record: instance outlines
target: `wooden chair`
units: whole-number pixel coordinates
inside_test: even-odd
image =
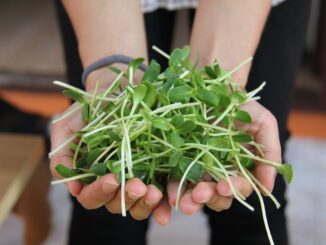
[[[47,197],[51,179],[48,166],[44,161],[44,143],[41,136],[22,135],[8,134],[0,133],[0,224],[4,221],[5,217],[13,210],[24,221],[24,241],[26,245],[37,245],[42,243],[47,237],[50,230],[50,208]]]

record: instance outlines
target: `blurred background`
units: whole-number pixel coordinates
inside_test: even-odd
[[[61,112],[69,105],[69,101],[65,99],[58,88],[52,85],[53,80],[65,80],[65,68],[62,45],[53,1],[32,0],[20,1],[0,1],[0,149],[0,168],[0,210],[0,245],[20,245],[26,238],[26,226],[40,227],[42,232],[37,239],[45,240],[44,244],[65,244],[69,220],[70,202],[64,185],[49,187],[50,176],[46,167],[46,151],[48,144],[42,135],[46,134],[48,119]],[[326,2],[319,0],[312,0],[312,5],[301,66],[297,74],[293,94],[291,112],[288,124],[292,136],[288,143],[286,155],[288,161],[294,165],[294,180],[287,193],[289,202],[288,211],[291,244],[300,245],[325,245],[326,233],[326,179],[324,175],[326,168]],[[177,213],[168,227],[160,228],[153,223],[149,235],[150,244],[204,244],[208,239],[205,217],[202,213],[189,218]],[[181,46],[186,42],[189,34],[185,32],[186,11],[181,11],[177,18],[174,45]],[[33,180],[43,181],[41,191],[37,190]],[[34,213],[36,224],[26,222]],[[8,158],[21,163],[16,165],[7,163]],[[24,135],[12,138],[10,132],[18,133]],[[31,197],[41,199],[29,205]],[[20,145],[24,150],[17,152],[15,147]],[[28,160],[28,166],[22,165],[22,160]],[[35,192],[44,194],[42,199],[41,194],[35,197]],[[23,213],[27,211],[29,215]]]

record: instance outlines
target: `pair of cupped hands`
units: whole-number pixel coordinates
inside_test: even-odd
[[[144,184],[140,179],[135,178],[127,181],[125,188],[126,192],[125,197],[126,208],[134,219],[141,220],[148,218],[151,213],[159,225],[167,225],[171,216],[172,209],[176,204],[177,191],[179,183],[177,180],[171,180],[166,184],[167,196],[163,196],[163,194],[156,186]],[[70,192],[79,202],[85,209],[96,209],[100,207],[105,206],[108,212],[116,214],[121,213],[121,191],[119,182],[114,174],[108,174],[99,178],[91,184],[84,185],[77,181],[71,181],[66,184]],[[218,212],[224,210],[229,209],[233,200],[233,195],[230,186],[226,180],[220,180],[218,183],[206,181],[193,185],[184,186],[179,203],[179,210],[188,215],[194,214],[201,209],[205,205],[211,209]],[[270,111],[255,101],[251,101],[241,106],[243,110],[249,112],[253,120],[252,124],[239,124],[238,127],[254,136],[255,141],[260,144],[264,145],[263,151],[265,159],[281,162],[281,151],[279,139],[277,121]],[[52,149],[54,149],[65,141],[83,127],[80,111],[51,126],[51,137]],[[255,167],[253,173],[258,180],[270,191],[272,191],[276,175],[276,171],[272,166],[259,163],[255,163]],[[61,163],[71,168],[73,153],[68,145],[52,156],[50,165],[53,176],[59,179],[63,177],[58,175],[55,169],[56,164]],[[253,191],[252,187],[244,177],[240,176],[231,176],[231,180],[235,187],[243,196],[248,197]],[[92,91],[89,87],[87,90]]]

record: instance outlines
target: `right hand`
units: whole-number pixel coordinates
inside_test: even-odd
[[[165,225],[168,223],[171,213],[171,207],[166,200],[162,199],[163,195],[159,189],[153,185],[146,186],[140,179],[134,178],[126,182],[125,193],[126,208],[130,213],[132,217],[138,220],[142,220],[147,218],[152,212],[155,219],[158,224]],[[79,202],[85,209],[95,209],[104,206],[112,213],[121,213],[121,191],[119,183],[114,174],[108,174],[101,177],[89,185],[84,185],[77,181],[71,181],[66,184],[70,192]],[[56,148],[72,136],[76,132],[81,129],[83,125],[80,112],[76,112],[68,117],[54,124],[51,129],[51,139],[52,149]],[[53,176],[59,179],[63,178],[55,171],[55,166],[60,163],[70,168],[72,167],[72,161],[73,153],[68,143],[63,149],[53,155],[50,162],[50,166]],[[71,107],[76,106],[74,103]]]

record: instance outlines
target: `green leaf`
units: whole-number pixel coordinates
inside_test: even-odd
[[[198,182],[200,178],[201,178],[204,173],[204,169],[203,169],[202,165],[201,165],[197,163],[197,164],[195,163],[191,168],[189,172],[188,171],[187,179],[193,182]]]
[[[76,167],[79,168],[83,168],[88,164],[87,159],[87,155],[84,155],[84,156],[78,159],[76,163]]]
[[[73,100],[80,103],[84,103],[85,101],[84,97],[79,93],[73,90],[68,89],[63,91],[64,96]]]
[[[293,176],[293,170],[291,165],[286,163],[282,164],[277,167],[278,174],[279,173],[284,176],[287,182],[287,183],[291,183]]]
[[[185,102],[189,101],[190,98],[192,94],[192,89],[190,86],[186,85],[183,86],[175,87],[169,91],[168,96],[171,102]]]
[[[181,126],[184,121],[184,117],[180,114],[176,114],[176,116],[175,114],[171,120],[171,124],[175,127],[177,128]]]
[[[92,150],[88,153],[87,158],[88,159],[86,159],[88,163],[93,163],[102,152],[103,150],[99,148],[96,148]]]
[[[138,178],[144,182],[145,183],[146,183],[148,176],[148,171],[140,170],[133,170],[134,178]],[[127,173],[127,177],[128,179],[128,175]]]
[[[180,151],[178,151],[172,155],[169,159],[169,164],[172,168],[173,167],[177,166],[179,162],[183,155],[184,154]]]
[[[156,90],[153,84],[149,82],[145,81],[143,83],[147,88],[146,97],[145,95],[144,101],[149,108],[150,108],[155,104],[156,100]]]
[[[249,170],[252,170],[254,168],[254,164],[252,160],[248,158],[240,158],[240,162],[242,166]]]
[[[114,165],[113,163],[116,161],[113,160],[109,160],[107,163],[107,167],[110,171],[111,172],[118,175],[121,171],[121,165],[119,164]]]
[[[236,111],[233,115],[235,119],[240,121],[243,122],[248,123],[252,123],[252,119],[249,113],[245,111]]]
[[[214,70],[211,66],[205,66],[205,71],[207,75],[211,78],[216,79],[217,77],[217,75]]]
[[[86,103],[84,103],[82,107],[81,113],[82,115],[82,120],[85,124],[86,123],[89,121],[89,115],[90,117],[89,112],[89,105]]]
[[[187,178],[187,180],[189,180],[193,182],[197,182],[201,177],[204,173],[204,170],[200,164],[196,164],[196,162],[192,167],[188,173]],[[191,162],[193,161],[193,159],[188,157],[182,156],[179,161],[178,164],[178,171],[175,172],[177,178],[181,179],[181,178]]]
[[[215,94],[229,96],[229,93],[227,88],[226,85],[222,84],[215,84],[209,87],[209,89],[215,93]]]
[[[178,78],[174,81],[174,86],[176,87],[185,85],[186,83],[184,79]]]
[[[230,97],[227,95],[222,95],[221,93],[220,97],[220,101],[219,106],[221,106],[225,108],[226,108],[230,105],[231,101]]]
[[[200,74],[197,70],[194,70],[191,75],[191,81],[195,88],[196,87],[204,87],[205,85],[205,84],[204,80]]]
[[[62,177],[67,178],[72,177],[77,175],[76,172],[75,172],[71,169],[62,164],[57,164],[55,168],[55,169],[59,175],[60,174]]]
[[[141,80],[141,82],[145,81],[154,82],[157,78],[160,73],[161,68],[159,64],[154,60],[152,60],[148,68],[145,72]]]
[[[227,140],[223,137],[210,137],[209,139],[208,137],[207,143],[209,146],[213,146],[217,148],[227,149],[230,148],[229,141]]]
[[[158,99],[160,103],[164,106],[169,105],[170,103],[169,99],[163,91],[164,90],[161,90],[158,95]]]
[[[146,95],[147,90],[147,86],[144,85],[144,84],[140,84],[138,85],[134,88],[133,99],[133,103],[137,105],[142,102]]]
[[[169,66],[176,66],[182,61],[184,53],[183,55],[183,53],[181,49],[177,48],[173,50],[170,56],[169,62]]]
[[[175,148],[179,148],[181,146],[185,143],[185,141],[178,133],[174,132],[172,132],[171,135],[171,143]]]
[[[214,106],[212,107],[218,106],[220,99],[221,98],[212,91],[207,90],[199,88],[196,92],[197,98],[201,101],[210,106]]]
[[[137,58],[135,59],[129,63],[127,71],[129,72],[129,68],[132,67],[133,69],[133,73],[135,73],[139,66],[144,62],[144,58]]]
[[[84,138],[84,142],[87,143],[90,148],[93,148],[101,144],[104,140],[109,138],[109,135],[101,134],[94,134],[94,136],[86,138]]]
[[[96,163],[98,164],[94,164],[90,169],[91,173],[92,171],[93,173],[98,175],[103,176],[106,174],[107,169],[107,165],[103,163]]]
[[[171,126],[167,119],[160,117],[156,117],[152,119],[152,126],[159,129],[166,131],[169,131],[171,128]]]
[[[244,143],[248,143],[253,141],[253,139],[252,135],[245,133],[242,133],[232,136],[233,140],[237,142]]]
[[[139,163],[134,165],[133,166],[133,170],[149,170],[150,166],[151,165],[143,163]]]
[[[234,91],[232,95],[232,100],[237,103],[240,104],[246,101],[247,97],[245,93],[241,91]]]
[[[213,166],[213,165],[215,161],[209,154],[204,154],[202,158],[202,159],[206,166],[209,166],[207,167]]]
[[[187,45],[186,45],[181,49],[182,55],[182,59],[183,61],[187,60],[190,54],[190,47]]]
[[[189,133],[193,131],[196,127],[196,124],[191,120],[188,120],[184,121],[178,128],[177,126],[177,131],[181,134]]]
[[[218,77],[222,75],[222,70],[218,63],[217,62],[217,61],[214,62],[216,63],[213,67],[214,71],[217,76]]]

